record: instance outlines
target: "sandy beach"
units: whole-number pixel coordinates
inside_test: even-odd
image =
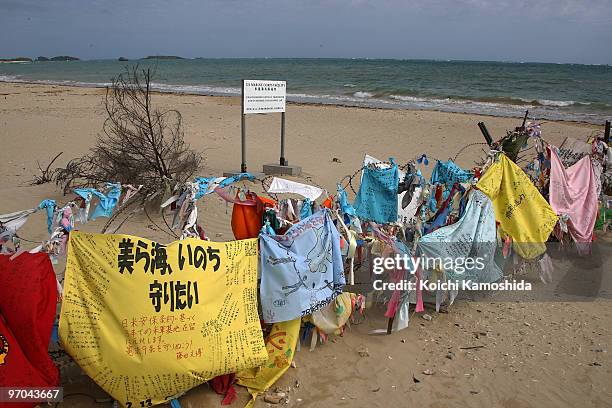
[[[581,302],[543,302],[459,301],[446,313],[426,312],[434,318],[426,320],[415,314],[408,329],[388,336],[369,336],[368,331],[386,326],[380,310],[368,310],[366,320],[311,352],[305,347],[296,354],[296,368],[291,368],[276,386],[291,389],[289,406],[306,407],[350,406],[385,407],[565,407],[608,407],[612,398],[612,360],[609,349],[612,343],[612,300]],[[287,108],[287,137],[286,156],[291,164],[303,166],[302,179],[335,192],[335,182],[359,169],[365,153],[383,159],[391,157],[402,164],[425,152],[431,160],[454,158],[464,146],[484,141],[476,124],[483,120],[496,140],[520,123],[521,119],[428,111],[393,110],[317,105],[289,104]],[[0,214],[31,208],[47,197],[66,202],[60,187],[50,183],[33,187],[30,182],[38,172],[37,161],[44,167],[58,152],[64,152],[54,165],[63,166],[71,159],[84,154],[93,145],[105,119],[103,89],[26,84],[0,83],[0,160],[3,177],[0,181]],[[155,94],[154,104],[180,111],[184,120],[185,139],[192,148],[203,153],[206,160],[200,176],[219,175],[240,166],[240,98],[169,94]],[[263,164],[279,161],[279,115],[257,115],[247,119],[247,164],[250,171],[260,171]],[[211,240],[233,240],[230,224],[231,208],[218,196],[199,200],[199,219]],[[581,123],[548,121],[542,125],[544,139],[558,145],[568,136],[583,140],[601,128]],[[175,240],[141,214],[123,225],[119,231],[164,242]],[[45,216],[37,213],[19,232],[27,248],[47,238]],[[221,399],[204,384],[180,399],[184,407],[219,406]],[[65,394],[86,389],[104,399],[106,395],[77,369],[64,378]],[[466,148],[457,158],[458,165],[470,168],[482,152],[482,144]],[[112,403],[96,404],[87,397],[74,395],[59,406],[110,407]],[[84,231],[99,232],[104,220],[85,224]],[[240,388],[235,407],[242,407],[248,398],[246,391]],[[612,261],[612,253],[603,253],[603,265]],[[255,406],[268,406],[261,398]]]

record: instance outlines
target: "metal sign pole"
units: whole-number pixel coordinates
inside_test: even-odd
[[[287,161],[285,157],[285,112],[281,112],[281,142],[280,161],[280,165],[282,166],[286,166],[288,165]]]
[[[242,149],[241,158],[241,172],[247,172],[246,161],[246,116],[244,112],[244,99],[245,81],[243,78],[242,82],[241,103],[241,145]]]

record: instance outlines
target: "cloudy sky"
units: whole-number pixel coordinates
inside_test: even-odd
[[[128,57],[138,57],[154,54],[180,55],[187,57],[291,57],[410,58],[596,63],[612,64],[612,0],[298,0],[0,0],[0,57],[72,55],[86,59]]]

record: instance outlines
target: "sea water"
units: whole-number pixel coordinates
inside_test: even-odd
[[[421,109],[503,116],[520,117],[529,109],[531,118],[550,120],[574,120],[600,124],[605,120],[612,118],[612,65],[596,65],[498,62],[353,59],[201,59],[119,61],[105,60],[58,62],[38,62],[19,64],[0,64],[0,81],[40,83],[99,87],[108,85],[114,77],[133,64],[155,68],[154,85],[158,91],[210,95],[239,95],[241,79],[270,79],[287,81],[288,100],[296,102],[398,109]]]

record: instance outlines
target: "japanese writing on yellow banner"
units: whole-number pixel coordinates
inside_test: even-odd
[[[193,239],[187,239],[164,245],[134,236],[95,234],[71,232],[65,278],[65,290],[60,319],[59,335],[64,348],[91,378],[122,405],[128,407],[145,407],[161,403],[216,376],[259,366],[267,360],[257,309],[257,239],[219,243]]]
[[[548,239],[558,219],[548,202],[543,197],[523,170],[508,158],[505,154],[501,153],[497,161],[491,165],[479,181],[476,186],[492,200],[495,213],[495,217],[503,231],[512,237],[514,248],[521,257],[528,259],[532,259],[542,254],[546,251],[545,243]]]

